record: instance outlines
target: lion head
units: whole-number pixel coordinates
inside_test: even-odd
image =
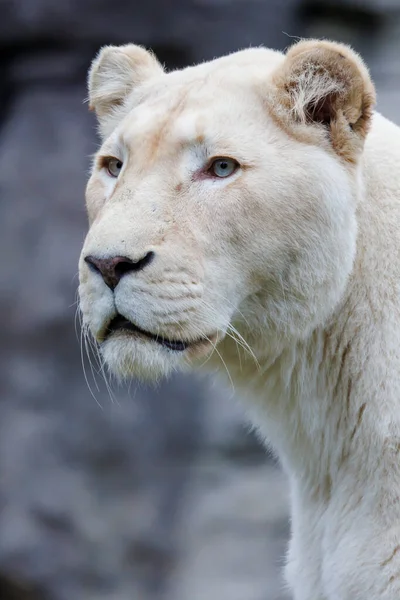
[[[86,196],[90,226],[80,258],[80,301],[84,322],[100,345],[106,363],[116,374],[155,378],[172,370],[203,361],[214,351],[224,351],[233,330],[261,353],[267,353],[277,344],[304,337],[329,318],[343,294],[353,264],[357,232],[355,210],[361,186],[359,163],[374,101],[374,91],[365,65],[349,47],[328,42],[300,41],[285,54],[262,48],[245,50],[201,65],[167,73],[153,55],[137,45],[102,48],[89,73],[89,100],[98,117],[102,142],[94,160]]]

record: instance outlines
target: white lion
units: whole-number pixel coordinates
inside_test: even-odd
[[[373,110],[375,95],[369,74],[360,57],[345,45],[313,40],[295,44],[286,55],[263,48],[245,50],[201,65],[166,74],[154,56],[139,46],[105,47],[93,63],[89,78],[89,100],[98,117],[103,141],[95,160],[86,195],[90,224],[80,261],[80,297],[84,321],[101,347],[102,354],[112,373],[156,379],[180,367],[220,361],[239,387],[246,385],[247,407],[254,422],[278,454],[291,482],[292,534],[286,572],[295,600],[394,600],[400,598],[400,130]]]

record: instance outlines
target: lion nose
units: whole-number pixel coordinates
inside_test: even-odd
[[[92,270],[100,274],[107,286],[114,290],[123,276],[129,273],[141,271],[143,269],[151,262],[154,256],[154,252],[148,252],[145,256],[140,259],[135,261],[125,256],[117,256],[109,258],[100,258],[90,255],[85,257],[85,261]]]

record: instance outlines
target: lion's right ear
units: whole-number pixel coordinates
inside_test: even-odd
[[[124,106],[125,101],[135,86],[153,77],[163,73],[163,68],[152,53],[137,45],[129,44],[121,46],[106,46],[102,48],[97,56],[93,61],[88,76],[89,107],[96,112],[102,132],[106,131],[116,115],[120,113],[120,109]]]

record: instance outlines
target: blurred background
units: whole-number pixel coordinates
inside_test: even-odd
[[[153,48],[169,70],[248,46],[262,44],[282,50],[291,43],[291,36],[323,36],[351,43],[367,60],[378,89],[379,111],[400,123],[400,0],[118,0],[0,0],[0,266],[0,342],[0,600],[287,600],[280,573],[289,532],[287,485],[279,468],[244,425],[234,392],[209,379],[179,376],[153,390],[133,384],[128,388],[114,388],[112,398],[99,377],[85,364],[92,395],[83,375],[79,337],[75,331],[77,261],[86,228],[84,190],[90,159],[97,146],[95,121],[85,105],[85,76],[91,60],[102,44],[136,42]]]

